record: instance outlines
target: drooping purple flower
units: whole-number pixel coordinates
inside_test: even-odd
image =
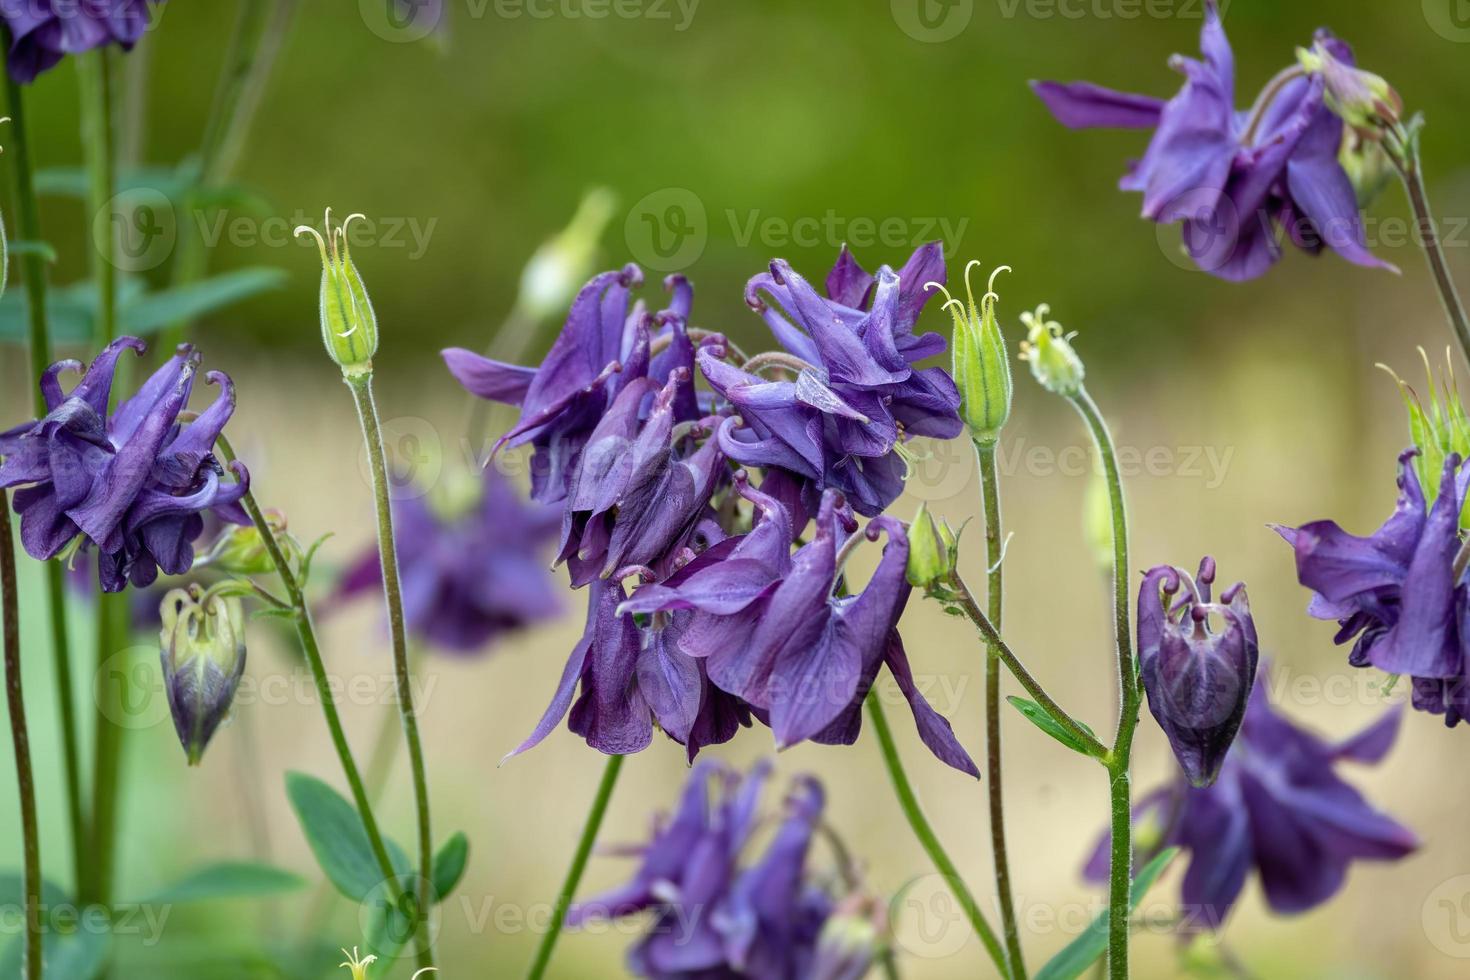
[[[840,899],[811,869],[811,846],[823,819],[824,795],[819,782],[807,776],[795,780],[785,805],[783,818],[760,858],[747,864],[749,845],[761,817],[760,798],[771,773],[769,763],[760,764],[744,778],[716,762],[695,767],[674,815],[655,824],[652,841],[633,852],[640,862],[631,882],[603,895],[575,904],[566,916],[574,929],[598,921],[652,912],[648,933],[629,951],[628,968],[636,976],[660,980],[763,978],[767,980],[800,980],[813,975],[818,940]]]
[[[492,467],[487,467],[468,499],[440,504],[430,495],[404,497],[393,502],[394,526],[406,624],[410,633],[444,652],[474,654],[505,634],[556,617],[563,608],[552,576],[545,565],[559,519],[553,507],[523,501],[516,489]],[[342,601],[370,592],[381,596],[381,565],[375,544],[350,565],[338,584],[333,601]]]
[[[138,42],[148,27],[150,18],[149,0],[0,0],[0,18],[12,38],[7,64],[12,78],[22,84],[29,84],[41,73],[55,66],[65,56],[78,54],[116,43],[128,51]]]
[[[1215,0],[1207,0],[1201,39],[1202,61],[1175,55],[1170,64],[1186,78],[1183,88],[1169,101],[1114,91],[1087,83],[1037,82],[1032,87],[1057,119],[1070,128],[1153,129],[1153,137],[1145,154],[1120,182],[1121,189],[1143,193],[1143,217],[1159,223],[1183,222],[1184,246],[1199,268],[1230,281],[1257,278],[1280,258],[1282,235],[1313,255],[1326,245],[1357,266],[1393,268],[1369,252],[1352,182],[1337,158],[1344,124],[1325,102],[1322,77],[1290,68],[1271,81],[1250,111],[1235,110],[1235,64]],[[1351,47],[1321,30],[1315,40],[1344,64],[1353,64]]]
[[[461,348],[448,348],[442,352],[450,372],[472,395],[521,407],[520,419],[496,446],[532,444],[535,449],[532,466],[533,498],[546,503],[562,502],[584,446],[623,388],[643,378],[652,378],[661,388],[680,367],[693,371],[693,349],[686,332],[693,291],[682,276],[671,276],[664,283],[673,295],[668,309],[649,316],[641,302],[630,305],[631,290],[642,283],[642,271],[633,264],[594,277],[578,293],[562,331],[538,369],[505,364]],[[674,422],[698,420],[698,408],[691,390],[675,403]],[[654,344],[662,349],[654,356]]]
[[[1412,462],[1418,450],[1409,450],[1399,456],[1399,496],[1395,512],[1371,537],[1351,536],[1333,521],[1316,521],[1295,529],[1279,526],[1275,528],[1294,550],[1299,582],[1315,593],[1308,610],[1316,618],[1339,621],[1338,644],[1355,641],[1348,662],[1357,667],[1372,667],[1413,678],[1413,707],[1443,716],[1449,728],[1470,716],[1470,593],[1462,570],[1456,572],[1456,557],[1460,550],[1459,518],[1470,479],[1470,466],[1462,466],[1457,454],[1447,456],[1435,502],[1428,508]]]
[[[720,429],[721,446],[729,457],[749,467],[778,467],[802,481],[808,510],[814,512],[821,490],[831,487],[844,493],[858,512],[873,517],[900,495],[905,468],[899,446],[914,435],[953,439],[964,430],[957,413],[960,399],[953,381],[942,368],[917,369],[915,363],[945,350],[945,340],[937,334],[914,335],[913,329],[928,295],[924,284],[945,279],[944,259],[937,242],[918,249],[899,273],[882,266],[875,277],[866,273],[844,247],[827,281],[827,296],[822,296],[783,260],[774,260],[769,271],[749,280],[745,299],[764,319],[787,354],[767,361],[785,372],[791,380],[772,380],[725,362],[725,350],[716,344],[702,347],[697,361],[711,386],[734,406],[741,419]]]
[[[916,686],[896,625],[911,592],[905,574],[909,542],[902,524],[884,516],[873,519],[864,532],[871,541],[886,531],[888,540],[876,571],[865,588],[855,595],[838,595],[840,550],[855,523],[840,494],[833,490],[824,492],[811,541],[792,553],[790,512],[779,501],[753,489],[739,476],[736,487],[761,513],[751,532],[725,540],[696,557],[665,581],[641,587],[621,608],[624,613],[671,614],[680,650],[703,663],[712,684],[748,705],[783,747],[808,739],[823,744],[853,744],[860,731],[862,702],[885,663],[908,701],[923,741],[944,763],[978,777],[978,770],[955,738],[949,723],[930,706]]]
[[[1250,699],[1240,737],[1231,749],[1214,785],[1196,789],[1181,781],[1147,794],[1135,808],[1135,823],[1147,827],[1158,848],[1178,845],[1189,853],[1189,865],[1183,878],[1181,902],[1185,928],[1217,930],[1227,917],[1252,870],[1258,874],[1269,907],[1281,914],[1301,913],[1328,901],[1342,887],[1349,867],[1357,860],[1398,860],[1412,853],[1420,843],[1412,831],[1377,809],[1335,772],[1338,762],[1377,763],[1385,757],[1396,739],[1403,711],[1392,708],[1368,728],[1341,743],[1330,744],[1277,713],[1269,702],[1266,683],[1258,681]],[[1108,877],[1108,842],[1106,834],[1085,868],[1088,879],[1102,882]]]
[[[1211,603],[1211,590],[1216,572],[1214,559],[1206,557],[1194,579],[1173,566],[1159,566],[1147,572],[1138,599],[1137,625],[1140,675],[1150,709],[1163,730],[1189,783],[1205,787],[1214,781],[1241,724],[1257,670],[1258,642],[1243,583],[1225,590],[1219,603]],[[1223,621],[1224,629],[1217,632],[1211,626],[1212,615]]]
[[[227,483],[212,448],[235,407],[234,385],[223,372],[210,371],[205,378],[222,389],[212,405],[186,426],[178,420],[188,404],[200,356],[186,344],[109,416],[107,412],[116,363],[124,350],[144,351],[142,341],[124,336],[104,349],[71,393],[62,393],[59,374],[82,367],[78,361],[53,363],[40,380],[48,416],[0,434],[0,487],[15,487],[14,508],[21,516],[21,539],[28,554],[39,560],[54,559],[81,537],[83,548],[97,548],[99,580],[105,592],[120,592],[129,582],[138,588],[151,584],[160,572],[178,576],[193,567],[193,542],[203,533],[206,513],[239,525],[250,522],[238,503],[248,486],[248,471],[237,461],[229,466],[235,480]]]

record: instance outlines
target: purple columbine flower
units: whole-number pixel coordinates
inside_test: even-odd
[[[0,18],[12,38],[7,63],[12,79],[26,85],[60,62],[64,56],[78,54],[114,43],[129,51],[138,42],[149,25],[150,9],[148,0],[0,0]]]
[[[908,701],[922,740],[945,764],[978,777],[978,769],[955,737],[948,722],[931,707],[917,688],[896,625],[911,591],[905,575],[909,542],[902,524],[885,516],[871,520],[865,532],[870,541],[885,531],[889,540],[869,584],[857,595],[837,595],[841,549],[855,523],[839,492],[824,492],[811,542],[791,553],[792,518],[783,503],[749,487],[742,475],[737,475],[737,489],[760,510],[760,518],[750,533],[729,538],[704,551],[663,582],[643,586],[620,609],[627,614],[670,614],[679,650],[703,663],[712,684],[748,705],[757,718],[770,726],[782,748],[808,739],[823,744],[853,744],[860,731],[862,702],[885,663]]]
[[[629,883],[605,894],[573,905],[566,920],[574,929],[592,922],[653,912],[649,933],[631,949],[627,963],[632,974],[654,980],[754,977],[791,980],[813,976],[819,938],[839,901],[810,868],[812,843],[822,822],[824,795],[820,784],[809,776],[796,779],[784,806],[785,814],[764,852],[752,863],[744,863],[760,819],[760,798],[771,773],[769,763],[761,763],[744,779],[718,763],[706,763],[694,769],[675,814],[656,822],[652,841],[634,851],[640,865]],[[711,784],[719,789],[712,800]]]
[[[639,302],[630,306],[631,290],[642,283],[642,271],[632,263],[620,270],[602,273],[588,282],[576,296],[564,327],[538,369],[501,363],[461,348],[449,348],[442,352],[450,372],[472,395],[521,407],[519,422],[497,442],[497,446],[533,444],[533,498],[546,503],[557,503],[566,498],[567,485],[587,441],[622,389],[647,376],[663,387],[677,368],[693,369],[693,348],[686,331],[693,290],[682,276],[671,276],[664,283],[673,295],[668,308],[651,317]],[[674,422],[698,420],[700,414],[692,389],[675,403]]]
[[[1270,82],[1250,111],[1235,110],[1235,64],[1215,0],[1208,0],[1201,40],[1202,61],[1175,55],[1170,65],[1185,77],[1184,87],[1169,101],[1114,91],[1087,83],[1033,82],[1033,89],[1060,122],[1071,128],[1153,129],[1154,135],[1144,156],[1119,183],[1123,190],[1143,192],[1143,217],[1159,223],[1183,222],[1184,246],[1200,268],[1229,281],[1259,278],[1281,257],[1281,229],[1300,248],[1315,255],[1325,244],[1350,262],[1363,266],[1393,268],[1368,251],[1353,184],[1338,159],[1344,124],[1325,102],[1322,78],[1290,67]],[[1321,30],[1315,40],[1344,64],[1353,64],[1351,47]]]
[[[523,501],[514,487],[492,467],[487,467],[467,501],[441,502],[429,495],[407,496],[394,501],[394,523],[406,624],[410,632],[430,645],[452,653],[467,654],[478,652],[503,635],[558,616],[562,607],[553,579],[546,567],[546,554],[554,539],[558,518],[554,508]],[[342,601],[370,592],[381,595],[381,568],[378,550],[374,545],[349,567],[338,584],[333,601]]]
[[[865,272],[845,248],[828,278],[824,297],[782,259],[772,262],[770,271],[750,279],[745,301],[762,316],[787,353],[757,355],[743,368],[727,364],[723,347],[708,344],[699,351],[699,366],[713,388],[733,405],[741,420],[720,428],[721,447],[735,461],[753,467],[778,468],[796,477],[803,488],[806,512],[814,512],[822,489],[832,487],[844,493],[858,512],[871,517],[879,513],[901,494],[906,465],[901,455],[902,443],[915,436],[954,438],[964,430],[957,413],[960,400],[954,382],[942,368],[917,369],[915,363],[945,350],[944,338],[934,333],[915,336],[912,329],[929,295],[925,283],[945,280],[944,258],[938,242],[919,248],[898,273],[884,265],[874,277]],[[791,380],[768,380],[758,373],[769,366],[784,371]]]
[[[1348,662],[1357,667],[1372,667],[1413,678],[1413,704],[1416,709],[1443,715],[1449,728],[1470,716],[1470,604],[1463,568],[1456,568],[1460,550],[1459,519],[1470,477],[1470,465],[1462,466],[1457,454],[1447,456],[1435,502],[1429,508],[1412,462],[1418,450],[1409,450],[1399,456],[1399,496],[1395,512],[1371,537],[1351,536],[1333,521],[1316,521],[1295,529],[1279,526],[1275,528],[1294,550],[1299,582],[1315,593],[1308,610],[1316,618],[1339,621],[1337,644],[1355,640]]]
[[[1413,832],[1375,808],[1335,772],[1338,762],[1379,763],[1397,738],[1402,712],[1395,707],[1359,734],[1333,745],[1278,714],[1269,703],[1266,683],[1258,682],[1250,698],[1240,736],[1230,751],[1214,785],[1198,789],[1179,782],[1146,795],[1135,808],[1135,822],[1160,848],[1177,845],[1189,852],[1190,862],[1183,879],[1181,899],[1186,928],[1220,928],[1254,869],[1259,876],[1268,905],[1279,914],[1302,913],[1327,901],[1340,889],[1354,860],[1398,860],[1412,853],[1420,844]],[[1105,834],[1084,871],[1089,880],[1105,881],[1109,870],[1108,841]]]
[[[1258,642],[1243,583],[1238,583],[1222,593],[1219,603],[1211,603],[1211,590],[1217,570],[1213,558],[1205,557],[1195,578],[1172,566],[1156,566],[1146,574],[1138,599],[1137,626],[1140,673],[1151,712],[1162,728],[1189,783],[1205,787],[1214,781],[1242,722],[1257,670]],[[1211,625],[1211,617],[1217,617],[1225,627],[1217,632]]]
[[[78,361],[64,360],[50,366],[40,380],[48,416],[0,434],[0,487],[15,487],[14,508],[21,516],[21,539],[28,554],[40,561],[57,557],[80,538],[82,547],[98,549],[98,575],[104,592],[121,592],[129,582],[138,588],[151,584],[159,574],[185,574],[194,562],[193,542],[203,533],[206,513],[239,525],[250,521],[238,503],[248,487],[248,471],[238,461],[230,465],[235,480],[227,483],[212,448],[235,407],[234,385],[223,372],[210,371],[205,378],[222,389],[214,403],[186,426],[179,420],[189,401],[200,356],[186,344],[110,415],[106,414],[118,359],[126,348],[141,353],[146,346],[137,338],[122,337],[105,348],[70,394],[63,393],[58,377],[65,371],[82,369]]]

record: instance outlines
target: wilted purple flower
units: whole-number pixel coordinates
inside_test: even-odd
[[[40,561],[56,557],[81,536],[84,547],[97,547],[99,578],[104,591],[120,592],[129,581],[138,588],[151,584],[159,573],[182,575],[194,564],[193,542],[203,533],[206,512],[239,525],[250,522],[238,503],[248,486],[248,473],[240,462],[231,463],[234,482],[222,483],[224,471],[211,450],[235,406],[234,386],[223,372],[210,371],[205,378],[223,389],[213,404],[186,426],[178,420],[188,404],[200,356],[186,344],[108,417],[107,409],[118,358],[126,348],[142,353],[144,343],[126,336],[105,348],[69,395],[62,392],[58,375],[82,366],[70,360],[53,363],[40,380],[48,416],[0,434],[0,487],[15,487],[14,508],[21,516],[21,537],[27,553]]]
[[[655,980],[755,977],[771,980],[803,980],[814,975],[816,945],[839,900],[809,870],[810,848],[823,819],[824,793],[815,778],[797,778],[785,804],[785,815],[763,855],[749,866],[742,861],[760,818],[759,801],[771,771],[768,763],[759,764],[744,780],[722,765],[710,763],[695,767],[673,818],[656,823],[652,840],[636,852],[641,864],[630,883],[572,907],[567,922],[574,929],[594,921],[653,912],[650,929],[630,952],[627,965],[634,975]],[[719,788],[711,801],[711,782]]]
[[[502,635],[554,617],[562,610],[553,579],[546,567],[546,555],[554,538],[558,518],[554,508],[523,501],[515,488],[492,467],[486,468],[469,500],[441,505],[431,495],[403,497],[394,501],[394,524],[406,623],[409,631],[429,644],[446,651],[466,654],[478,651]],[[381,595],[381,568],[377,546],[372,547],[347,569],[338,585],[334,598],[339,601],[369,592]]]
[[[1216,783],[1206,788],[1194,788],[1179,782],[1146,795],[1135,808],[1135,822],[1160,848],[1177,845],[1191,854],[1181,888],[1185,928],[1219,929],[1236,901],[1252,868],[1259,874],[1268,905],[1279,914],[1301,913],[1325,902],[1339,890],[1354,860],[1399,860],[1416,850],[1419,841],[1410,830],[1375,808],[1334,771],[1338,762],[1376,763],[1386,756],[1396,739],[1402,712],[1393,708],[1360,733],[1336,745],[1328,743],[1279,714],[1270,705],[1265,682],[1258,682],[1251,695],[1240,737],[1230,751]],[[1105,881],[1109,870],[1108,842],[1106,834],[1085,869],[1089,880]]]
[[[1413,677],[1413,705],[1417,709],[1443,715],[1449,727],[1470,716],[1470,646],[1470,597],[1456,558],[1461,548],[1458,527],[1470,472],[1455,453],[1446,457],[1437,497],[1428,508],[1412,462],[1418,450],[1409,450],[1399,456],[1399,497],[1395,512],[1370,538],[1353,537],[1332,521],[1316,521],[1295,529],[1279,526],[1275,528],[1294,549],[1299,582],[1315,593],[1308,610],[1316,618],[1339,621],[1338,644],[1356,639],[1348,662]]]
[[[914,364],[946,349],[938,334],[913,335],[914,324],[929,295],[924,284],[945,279],[944,259],[937,242],[918,249],[899,273],[881,266],[876,277],[867,274],[844,248],[827,280],[827,296],[822,296],[783,260],[773,261],[770,271],[749,280],[745,299],[765,320],[787,354],[755,356],[745,370],[724,362],[724,348],[709,344],[699,351],[699,366],[713,388],[733,405],[742,422],[725,424],[720,431],[721,448],[733,459],[748,466],[778,467],[798,477],[805,488],[806,510],[813,511],[822,488],[842,490],[859,513],[876,516],[900,494],[906,467],[898,447],[912,436],[954,438],[964,430],[957,413],[960,400],[954,382],[942,368],[915,369]],[[767,365],[783,369],[792,380],[768,380],[756,373]]]
[[[837,595],[840,547],[855,524],[840,494],[832,490],[824,492],[812,540],[791,554],[792,523],[787,507],[737,478],[737,487],[762,513],[750,533],[727,539],[699,555],[664,582],[643,586],[620,608],[624,613],[671,614],[679,649],[702,662],[715,686],[749,705],[759,719],[769,724],[782,748],[807,739],[824,744],[853,744],[861,728],[861,704],[885,663],[908,701],[923,741],[944,763],[978,777],[978,770],[954,736],[950,724],[929,705],[917,688],[896,625],[911,591],[905,575],[909,542],[902,524],[887,517],[874,518],[865,531],[871,541],[884,531],[889,538],[878,566],[867,586],[857,595]]]
[[[1169,101],[1114,91],[1086,83],[1038,82],[1032,86],[1060,122],[1071,128],[1122,128],[1155,130],[1146,154],[1119,183],[1124,190],[1143,192],[1143,217],[1161,223],[1183,222],[1184,247],[1202,269],[1227,280],[1258,278],[1281,257],[1281,228],[1299,248],[1315,254],[1326,244],[1350,262],[1364,266],[1393,268],[1369,253],[1352,183],[1338,159],[1344,124],[1325,102],[1322,78],[1291,67],[1271,81],[1248,113],[1235,110],[1235,64],[1215,0],[1207,0],[1201,39],[1202,61],[1175,55],[1170,66],[1185,76],[1184,88]],[[1321,30],[1315,40],[1346,66],[1354,63],[1350,46]]]
[[[19,83],[30,83],[41,73],[58,64],[64,56],[78,54],[115,43],[129,51],[138,42],[149,25],[150,7],[148,0],[0,0],[0,18],[12,38],[7,64],[12,78]]]
[[[627,386],[647,376],[663,387],[679,367],[693,371],[693,349],[685,330],[692,302],[692,288],[680,275],[665,280],[672,295],[671,306],[654,317],[646,313],[641,302],[630,306],[631,289],[642,283],[642,271],[633,264],[594,277],[577,295],[562,331],[538,369],[500,363],[459,347],[442,351],[450,372],[472,395],[521,407],[520,421],[498,441],[497,446],[530,443],[536,448],[533,463],[533,498],[549,504],[563,500],[583,447],[618,395]],[[674,406],[674,422],[697,420],[700,414],[691,388]],[[656,358],[651,350],[655,342],[662,350]]]
[[[1240,582],[1223,592],[1220,603],[1211,603],[1211,589],[1216,573],[1215,560],[1205,557],[1195,578],[1172,566],[1159,566],[1147,572],[1138,599],[1137,625],[1140,674],[1152,714],[1163,729],[1186,777],[1193,786],[1207,786],[1215,779],[1242,722],[1257,670],[1258,642],[1244,587]],[[1224,630],[1217,632],[1210,625],[1212,615],[1223,621]]]

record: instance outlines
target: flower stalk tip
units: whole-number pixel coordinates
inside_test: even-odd
[[[325,235],[310,226],[299,226],[294,230],[297,237],[308,235],[316,240],[323,266],[320,294],[320,316],[323,342],[328,354],[347,377],[370,374],[379,339],[376,316],[360,275],[350,254],[349,228],[353,220],[367,220],[362,213],[352,213],[340,224],[333,227],[331,208],[327,208],[324,222]]]
[[[1042,303],[1033,313],[1022,313],[1021,320],[1028,328],[1028,339],[1021,344],[1019,357],[1030,364],[1033,376],[1047,390],[1065,397],[1072,397],[1080,392],[1085,375],[1085,366],[1069,342],[1077,333],[1065,333],[1059,323],[1048,319],[1050,306]]]

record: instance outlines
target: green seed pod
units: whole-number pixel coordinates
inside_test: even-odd
[[[191,766],[198,765],[207,744],[228,713],[245,666],[246,653],[243,604],[238,596],[206,592],[195,584],[186,589],[175,589],[166,594],[160,608],[161,622],[160,643],[164,685],[178,736]]]
[[[1064,334],[1061,324],[1046,319],[1051,309],[1044,303],[1033,313],[1023,313],[1021,319],[1028,329],[1028,339],[1021,344],[1020,358],[1030,363],[1033,376],[1046,390],[1070,398],[1080,392],[1085,374],[1085,368],[1069,341],[1075,334]]]
[[[995,314],[998,297],[993,288],[995,277],[1010,268],[1002,265],[992,273],[985,294],[977,305],[970,282],[970,273],[979,261],[971,261],[966,268],[965,278],[968,303],[964,304],[945,293],[954,322],[953,356],[952,361],[953,373],[961,398],[960,414],[974,440],[981,445],[993,445],[998,439],[1000,430],[1008,419],[1012,405],[1013,385],[1006,345]],[[936,283],[931,285],[943,289]]]
[[[955,535],[946,522],[934,520],[926,505],[922,504],[909,529],[909,551],[906,573],[907,580],[915,587],[926,588],[945,578],[954,570]]]
[[[320,294],[320,316],[323,342],[328,353],[343,371],[344,377],[371,373],[371,361],[378,348],[378,327],[373,307],[350,254],[348,231],[352,220],[366,216],[352,213],[340,226],[333,227],[329,208],[325,220],[326,237],[307,225],[296,228],[296,235],[310,234],[318,244],[323,266]]]

